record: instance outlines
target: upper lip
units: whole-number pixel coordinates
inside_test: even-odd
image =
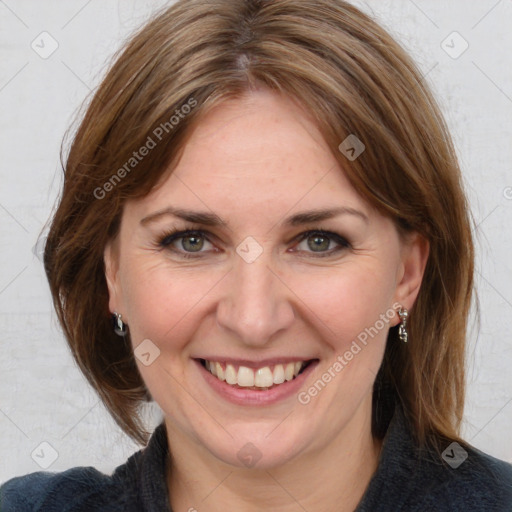
[[[204,359],[209,361],[220,362],[237,366],[243,366],[254,369],[269,366],[273,366],[279,364],[301,361],[307,362],[318,358],[308,357],[302,357],[298,356],[292,357],[288,356],[268,358],[256,361],[242,358],[239,359],[231,357],[215,356],[202,356],[204,357],[194,359]]]

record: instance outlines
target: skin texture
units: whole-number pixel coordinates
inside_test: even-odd
[[[353,340],[397,303],[410,309],[417,295],[428,255],[428,243],[415,233],[402,242],[392,221],[368,205],[351,187],[333,153],[338,150],[327,146],[310,117],[289,98],[261,89],[220,104],[201,119],[189,139],[179,163],[146,198],[125,204],[119,236],[104,249],[111,310],[119,312],[129,327],[134,348],[147,338],[159,348],[161,354],[148,367],[136,361],[149,391],[164,412],[171,455],[168,474],[169,494],[173,510],[225,510],[227,502],[231,510],[327,511],[354,510],[377,466],[381,444],[371,437],[371,389],[383,356],[388,329],[399,322],[397,313],[307,406],[298,402],[296,395],[268,406],[238,406],[225,401],[206,384],[192,358],[213,355],[252,359],[296,355],[298,360],[317,358],[321,361],[302,389],[310,387],[350,346]],[[141,226],[142,218],[171,206],[215,213],[229,223],[229,227],[196,225],[166,214]],[[300,211],[341,206],[362,211],[369,221],[350,214],[301,226],[281,225],[285,218]],[[163,248],[158,242],[171,228],[206,230],[201,239],[182,238]],[[250,264],[237,254],[236,247],[250,235],[264,251]],[[246,468],[236,454],[249,441],[263,454],[256,467]],[[350,245],[344,248],[334,238],[320,239],[316,250],[314,234],[301,240],[300,233],[321,228],[346,238]],[[187,251],[197,258],[185,259]]]

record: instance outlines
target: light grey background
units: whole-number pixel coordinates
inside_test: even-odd
[[[131,442],[115,424],[75,366],[56,321],[36,241],[51,212],[62,182],[58,155],[62,138],[78,107],[100,81],[108,61],[129,34],[165,1],[133,0],[0,0],[0,245],[0,483],[13,476],[41,470],[61,471],[74,466],[94,466],[108,474],[140,447]],[[512,1],[376,0],[353,3],[374,14],[401,42],[415,58],[439,100],[453,134],[477,226],[477,285],[481,306],[481,327],[471,332],[468,354],[468,391],[463,434],[473,445],[499,458],[512,462],[512,276],[510,224],[512,213],[512,69],[510,53],[512,46]],[[151,430],[162,417],[157,405],[147,407],[147,425]],[[43,55],[57,43],[58,47],[51,56]],[[466,42],[470,46],[458,57]]]

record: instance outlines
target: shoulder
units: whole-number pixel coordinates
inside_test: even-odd
[[[53,472],[41,471],[13,478],[4,483],[0,488],[0,511],[5,512],[34,512],[81,511],[92,510],[106,512],[122,511],[127,512],[132,509],[137,499],[136,492],[136,486],[133,476],[125,464],[117,468],[113,476],[109,476],[92,467],[75,467],[62,472]]]
[[[112,481],[108,476],[91,467],[77,467],[58,473],[42,471],[10,479],[0,487],[0,505],[2,512],[21,512],[55,510],[75,510],[74,505],[82,504],[94,495],[106,496],[105,492],[112,488]]]
[[[165,466],[167,450],[165,423],[162,423],[154,432],[147,446],[131,455],[126,462],[118,466],[111,475],[107,475],[92,467],[76,467],[59,473],[42,471],[10,479],[0,487],[0,512],[138,512],[150,508],[157,510],[170,510],[165,479]]]
[[[406,420],[402,410],[397,409],[388,428],[382,448],[377,469],[356,512],[386,512],[390,510],[408,512],[512,512],[512,465],[483,452],[467,443],[437,438],[438,449],[432,446],[420,448],[414,438],[411,424]]]
[[[381,472],[379,493],[372,496],[375,507],[361,507],[363,511],[381,511],[396,510],[411,512],[512,512],[512,465],[486,454],[467,444],[449,443],[441,456],[434,451],[420,454],[417,452],[403,453],[393,459],[391,466],[383,462],[386,467],[385,476]]]
[[[512,512],[512,465],[483,452],[468,444],[463,445],[453,442],[444,450],[441,459],[435,462],[430,459],[421,465],[421,473],[429,478],[430,484],[425,487],[426,500],[433,510],[440,510],[440,503],[445,507],[441,510],[462,510],[466,511],[477,510],[485,510],[491,512]]]

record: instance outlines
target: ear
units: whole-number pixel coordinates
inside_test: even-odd
[[[109,295],[109,308],[111,313],[116,312],[122,313],[123,308],[121,302],[120,303],[122,296],[120,288],[118,275],[119,265],[119,256],[117,239],[115,240],[109,240],[106,245],[104,251],[104,256],[105,278],[106,278]]]
[[[397,275],[397,284],[394,298],[395,302],[408,309],[412,308],[415,302],[420,289],[429,254],[430,245],[427,239],[423,236],[416,232],[406,234],[402,242],[401,253],[401,260]],[[399,323],[398,314],[396,324]]]

